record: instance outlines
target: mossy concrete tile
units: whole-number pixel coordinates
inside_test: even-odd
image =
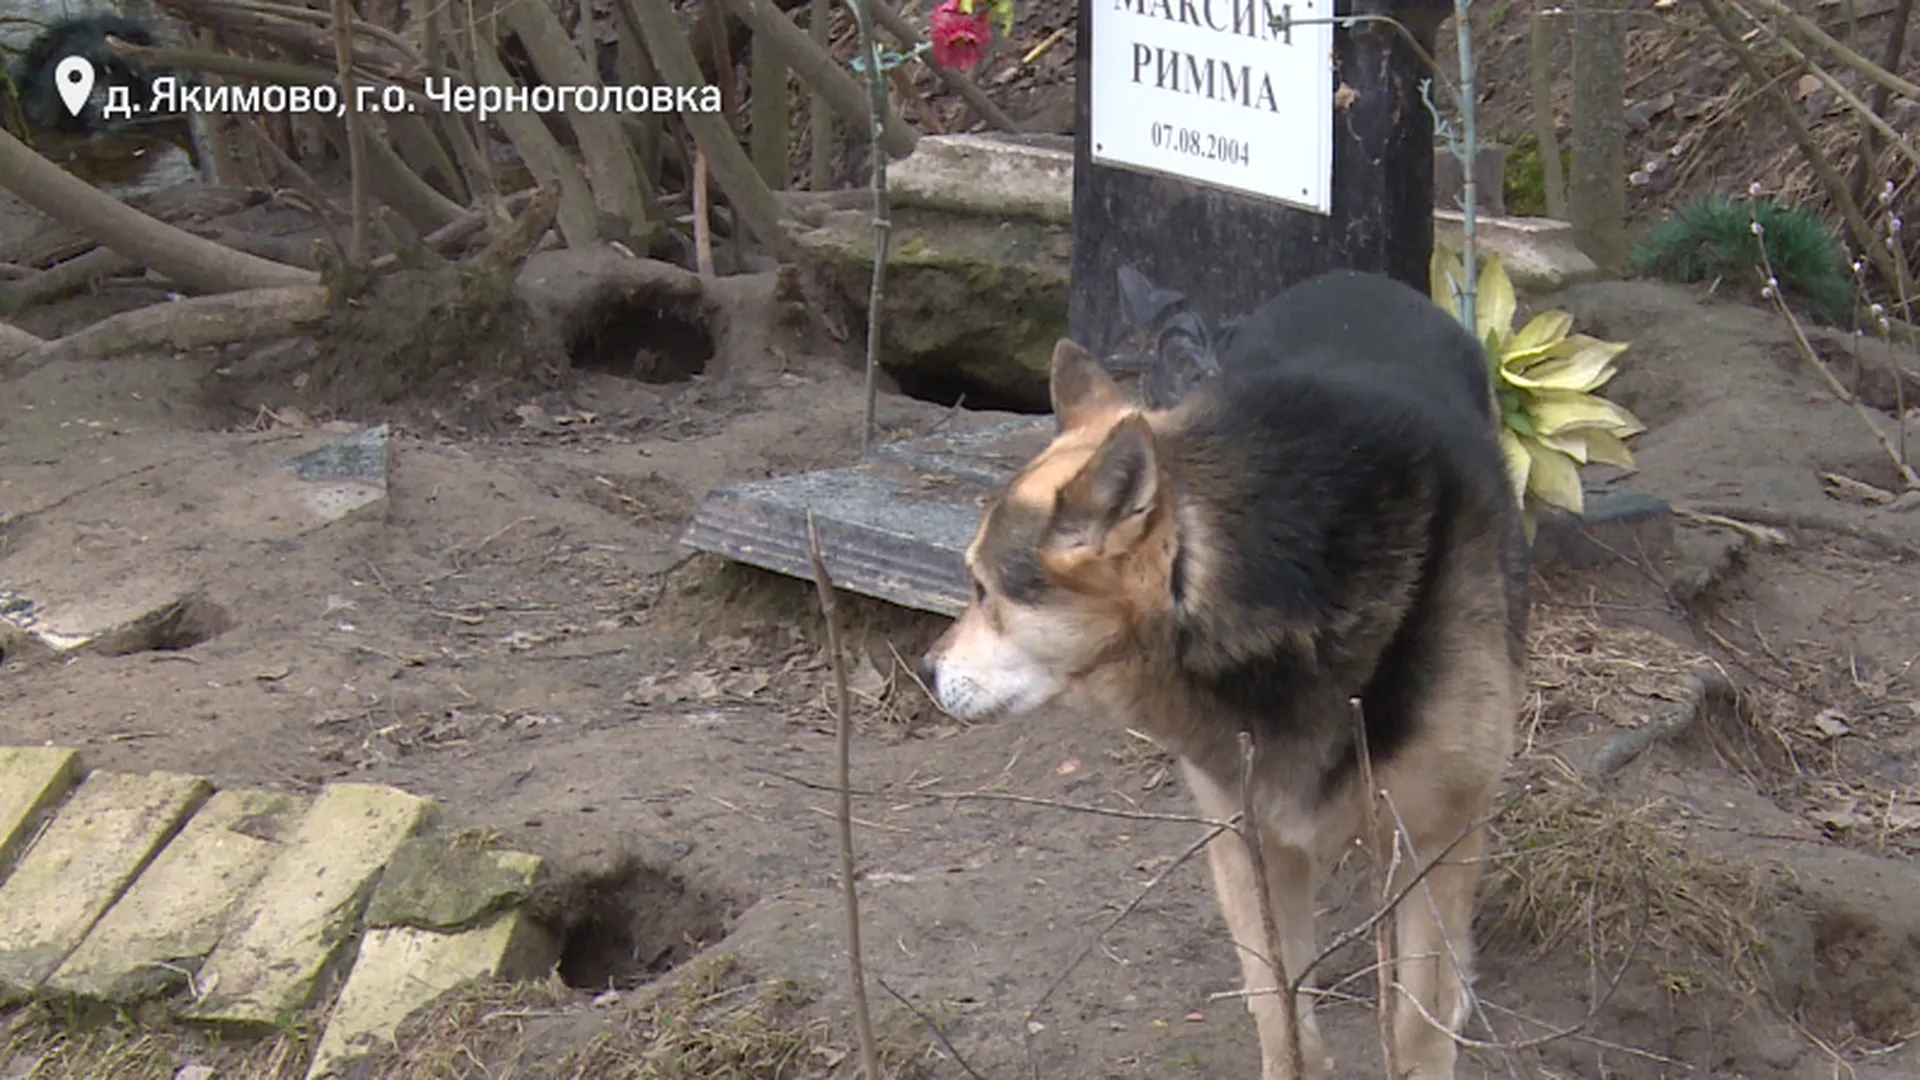
[[[78,787],[21,859],[0,891],[0,997],[30,994],[54,971],[212,791],[203,778],[171,773],[138,774],[94,771]]]
[[[558,943],[523,911],[504,912],[481,926],[454,935],[403,927],[368,930],[362,941],[352,971],[331,1012],[308,1073],[308,1080],[337,1076],[354,1059],[390,1046],[400,1026],[445,994],[477,980],[493,978],[524,979],[542,977],[557,962]]]
[[[9,865],[36,828],[43,810],[69,793],[80,778],[81,770],[77,751],[61,748],[24,747],[20,748],[0,748],[0,878],[4,878]]]
[[[325,788],[234,916],[229,928],[203,966],[197,981],[204,998],[192,1015],[197,1019],[246,1025],[275,1025],[292,1017],[311,1002],[344,943],[351,939],[378,874],[401,845],[433,817],[433,802],[384,785],[337,784]]]
[[[217,944],[234,911],[271,864],[310,805],[311,799],[275,791],[242,789],[216,792],[100,921],[47,982],[46,989],[119,1003],[164,994],[188,982]]]
[[[405,843],[389,863],[368,906],[364,921],[369,930],[401,926],[452,934],[475,926],[526,899],[544,868],[543,860],[529,853],[490,849],[472,836],[457,834],[419,837]]]

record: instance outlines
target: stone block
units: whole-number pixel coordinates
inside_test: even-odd
[[[383,516],[387,509],[389,442],[389,428],[384,424],[355,433],[344,439],[286,460],[281,466],[299,480],[298,493],[303,504],[320,522],[330,522],[356,516]]]
[[[357,928],[357,923],[381,870],[403,843],[432,818],[433,802],[384,785],[335,784],[323,790],[255,886],[236,911],[228,929],[202,967],[198,982],[204,999],[190,1014],[197,1020],[245,1025],[275,1025],[307,1008]]]
[[[39,988],[212,791],[203,778],[167,773],[137,774],[95,771],[83,781],[25,853],[0,889],[0,996],[24,997]]]
[[[47,982],[47,990],[122,1003],[165,994],[189,982],[218,943],[232,913],[264,873],[311,802],[293,794],[261,790],[232,790],[216,792],[99,922]]]
[[[0,881],[5,879],[8,868],[38,827],[46,810],[69,793],[80,778],[81,771],[78,752],[70,749],[26,747],[0,749]]]
[[[485,848],[479,841],[460,835],[431,835],[407,841],[389,863],[371,899],[363,921],[368,929],[406,927],[448,933],[463,931],[525,901],[545,866],[535,854]]]
[[[351,974],[332,1010],[309,1069],[308,1080],[338,1076],[351,1060],[390,1046],[402,1025],[446,994],[478,980],[494,978],[524,979],[541,977],[554,966],[559,953],[556,940],[523,912],[513,909],[473,929],[452,935],[400,926],[369,930],[362,940]]]
[[[890,194],[902,205],[998,218],[1017,216],[1062,224],[1072,223],[1073,155],[1071,138],[1044,136],[953,134],[922,136],[909,156],[889,166],[888,185]]]
[[[1481,250],[1497,254],[1516,288],[1551,291],[1599,276],[1598,266],[1576,244],[1572,225],[1554,219],[1476,216],[1476,239]],[[1436,209],[1434,242],[1458,251],[1464,246],[1464,216],[1460,211]]]
[[[1052,348],[1067,331],[1072,239],[1068,226],[1030,219],[992,217],[900,207],[893,216],[883,315],[881,364],[906,387],[964,388],[970,407],[1046,407]],[[870,303],[873,235],[871,213],[861,210],[829,213],[816,228],[795,230],[794,238],[817,301],[830,316],[852,326],[864,325]]]
[[[37,647],[57,654],[89,649],[109,655],[120,655],[152,648],[158,643],[173,641],[196,643],[225,629],[225,619],[217,606],[209,603],[198,585],[173,572],[136,569],[123,573],[107,573],[93,567],[88,589],[41,603],[17,592],[8,592],[0,620],[8,624],[10,636],[21,636]]]

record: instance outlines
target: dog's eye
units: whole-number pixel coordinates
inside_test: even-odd
[[[983,582],[976,577],[973,581],[973,602],[976,604],[983,604],[986,598],[986,590]]]

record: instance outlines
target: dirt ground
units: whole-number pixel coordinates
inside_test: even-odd
[[[147,357],[45,368],[13,383],[0,407],[0,578],[27,541],[71,543],[76,575],[129,544],[200,575],[217,634],[185,649],[0,662],[0,743],[80,745],[100,767],[176,769],[305,792],[334,779],[390,783],[443,800],[451,819],[548,857],[560,882],[549,913],[569,937],[561,987],[537,1010],[512,1010],[512,1034],[487,1044],[532,1076],[590,1075],[559,1064],[633,1022],[662,969],[669,985],[711,955],[806,986],[821,1045],[784,1075],[825,1074],[848,1066],[830,777],[833,744],[823,637],[810,585],[687,554],[675,541],[698,500],[716,484],[853,461],[858,452],[858,374],[785,330],[768,302],[749,345],[669,384],[589,371],[510,418],[519,428],[485,437],[424,425],[395,430],[389,514],[272,543],[169,538],[196,495],[169,483],[185,462],[323,443],[331,417],[286,411],[294,385],[233,387],[234,357]],[[1598,566],[1536,575],[1534,687],[1500,853],[1489,869],[1476,1038],[1508,1047],[1469,1051],[1462,1076],[1864,1078],[1920,1075],[1920,978],[1916,978],[1920,742],[1920,514],[1829,497],[1821,472],[1885,485],[1890,467],[1854,412],[1836,403],[1772,315],[1662,286],[1623,282],[1580,287],[1556,299],[1590,332],[1634,343],[1609,393],[1648,422],[1630,488],[1783,533],[1678,522],[1673,543],[1630,547]],[[902,1075],[976,1076],[1253,1076],[1258,1068],[1250,1021],[1228,993],[1238,975],[1199,860],[1188,861],[1117,918],[1192,842],[1198,827],[952,793],[999,792],[1123,812],[1190,813],[1178,779],[1140,738],[1070,714],[966,727],[941,719],[901,667],[938,632],[941,620],[850,597],[863,926],[876,1008],[909,1037]],[[1331,958],[1326,1024],[1339,1078],[1379,1075],[1365,948]],[[1584,776],[1602,746],[1671,713],[1702,664],[1723,670],[1741,697],[1599,781]],[[888,396],[880,413],[889,435],[1003,418]],[[1363,915],[1365,873],[1345,872],[1326,890],[1328,934]],[[43,333],[80,316],[52,307],[21,319]]]

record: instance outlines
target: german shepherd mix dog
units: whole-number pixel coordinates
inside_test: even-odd
[[[1424,1080],[1453,1077],[1457,1031],[1470,1010],[1471,932],[1485,819],[1510,756],[1525,663],[1525,555],[1516,499],[1499,449],[1489,368],[1482,345],[1424,295],[1382,276],[1340,271],[1297,284],[1240,323],[1214,377],[1167,410],[1135,408],[1091,354],[1068,339],[1055,346],[1050,381],[1058,434],[990,507],[966,554],[973,602],[928,651],[921,668],[941,707],[961,719],[1021,716],[1058,699],[1152,734],[1177,756],[1204,815],[1229,820],[1242,809],[1242,731],[1254,741],[1250,796],[1285,969],[1298,974],[1315,956],[1315,872],[1366,831],[1361,749],[1385,798],[1374,816],[1381,834],[1364,838],[1378,860],[1398,849],[1396,892],[1450,843],[1456,845],[1396,910],[1392,1042],[1402,1075]],[[1306,994],[1298,1000],[1305,1077],[1295,1078],[1282,1002],[1274,990],[1252,861],[1240,835],[1227,830],[1208,845],[1216,892],[1238,952],[1261,1047],[1263,1080],[1307,1080],[1323,1075],[1326,1059]]]

